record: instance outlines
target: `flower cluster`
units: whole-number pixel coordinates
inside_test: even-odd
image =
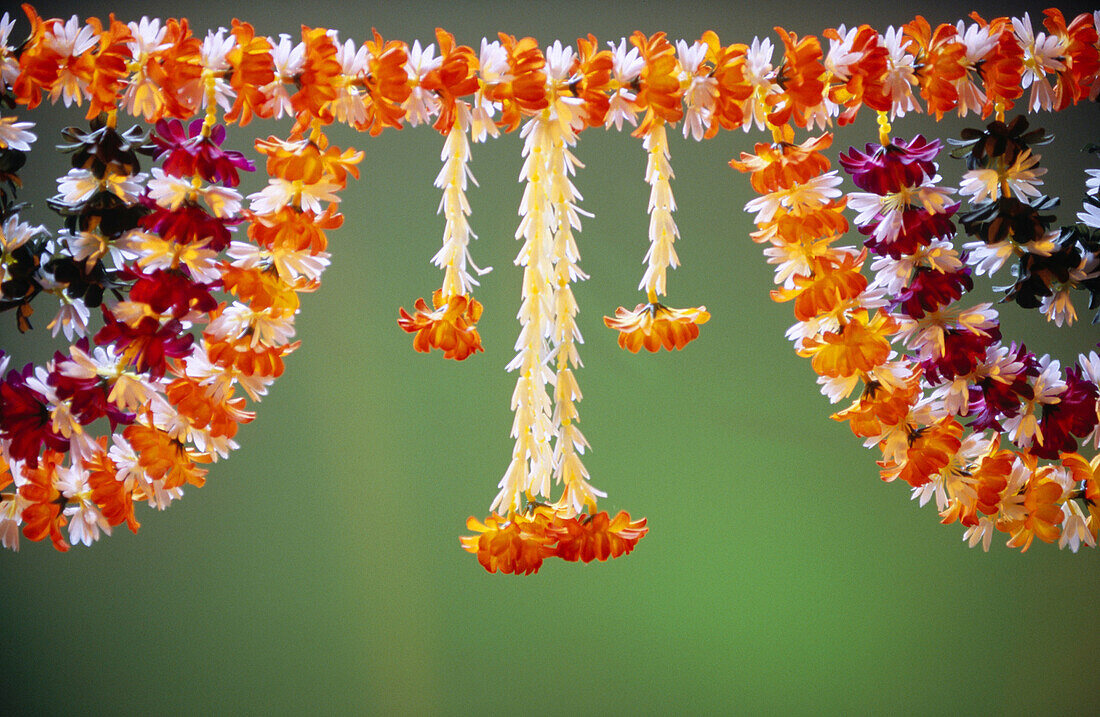
[[[605,512],[564,517],[549,506],[533,503],[523,512],[511,512],[504,516],[493,513],[483,522],[472,517],[468,519],[467,526],[475,535],[461,537],[461,544],[468,552],[476,554],[481,565],[490,573],[525,574],[537,573],[546,557],[558,557],[569,562],[604,561],[630,553],[648,530],[645,519],[634,520],[625,512],[619,512],[613,519]]]
[[[841,155],[841,163],[859,189],[842,199],[837,180],[821,152],[830,142],[827,135],[801,144],[758,145],[756,155],[744,155],[733,167],[752,174],[753,187],[763,195],[745,207],[756,214],[755,240],[769,243],[769,261],[778,265],[776,300],[794,300],[797,322],[788,332],[800,354],[810,358],[824,393],[837,403],[862,386],[857,399],[833,417],[848,423],[853,433],[882,451],[881,476],[884,481],[904,480],[922,505],[934,498],[944,523],[962,522],[968,544],[989,547],[995,532],[1008,534],[1008,545],[1026,550],[1035,538],[1075,550],[1083,543],[1095,547],[1100,521],[1100,510],[1088,496],[1097,492],[1096,464],[1077,453],[1081,441],[1092,441],[1097,433],[1100,359],[1094,352],[1063,372],[1058,361],[1002,342],[996,313],[988,303],[964,308],[957,303],[973,286],[969,257],[955,249],[952,190],[941,187],[935,159],[941,144],[921,138],[888,141]],[[1026,167],[992,181],[1025,193],[1028,148],[1020,148],[1002,167]],[[857,229],[866,237],[862,249],[832,246],[848,228],[840,211],[845,203],[856,212]],[[969,151],[1005,153],[996,135],[968,136],[986,144],[984,151],[967,144]],[[961,192],[974,195],[980,174],[965,176]],[[873,282],[860,272],[870,254]]]
[[[646,149],[650,220],[644,302],[604,320],[629,352],[681,349],[710,317],[704,307],[671,310],[662,304],[668,269],[678,266],[668,129],[700,141],[722,130],[768,130],[774,139],[734,162],[761,196],[747,205],[776,276],[774,299],[793,302],[797,322],[788,333],[834,403],[861,392],[836,418],[883,452],[882,478],[906,480],[922,503],[934,497],[945,522],[961,521],[972,546],[1000,531],[1025,550],[1034,538],[1074,548],[1097,538],[1097,463],[1076,452],[1096,437],[1100,359],[1094,352],[1063,372],[1058,362],[1003,341],[991,306],[959,307],[974,279],[1015,260],[1008,298],[1061,324],[1075,320],[1071,289],[1088,291],[1092,309],[1099,303],[1100,172],[1092,173],[1080,225],[1054,229],[1035,151],[1047,138],[1021,120],[1003,122],[1009,109],[1058,110],[1100,94],[1100,12],[1068,18],[1050,8],[1037,29],[1028,15],[932,26],[923,18],[879,32],[867,25],[826,30],[820,39],[776,28],[777,38],[725,45],[709,30],[694,42],[637,33],[601,47],[591,34],[570,47],[502,34],[469,48],[441,28],[427,47],[373,36],[360,44],[324,27],[303,27],[300,36],[262,37],[245,21],[196,36],[187,20],[45,19],[24,5],[31,29],[25,42],[11,42],[15,20],[0,16],[0,106],[33,109],[44,101],[85,108],[91,129],[65,132],[72,166],[49,205],[65,218],[56,236],[23,220],[14,194],[34,136],[31,123],[0,116],[0,311],[12,310],[17,328],[28,331],[37,297],[53,296],[61,307],[47,327],[72,343],[44,366],[7,370],[11,358],[0,352],[0,542],[16,548],[20,532],[29,539],[89,543],[123,522],[135,530],[134,501],[162,508],[205,477],[203,465],[228,456],[239,425],[253,419],[245,400],[260,401],[292,350],[299,293],[315,290],[329,259],[325,232],[342,224],[335,205],[363,154],[330,146],[321,129],[336,122],[369,134],[427,123],[445,137],[438,186],[444,223],[442,246],[431,261],[444,271],[442,286],[398,318],[420,352],[434,348],[459,361],[481,350],[469,218],[470,143],[518,130],[525,142],[518,265],[524,267],[513,399],[515,449],[485,523],[471,518],[462,544],[490,571],[533,573],[550,556],[586,562],[626,554],[646,532],[645,521],[601,513],[581,457],[588,444],[578,427],[580,332],[572,283],[585,279],[574,234],[584,213],[572,178],[580,164],[572,151],[583,128],[631,125]],[[907,113],[995,116],[985,130],[968,130],[957,151],[970,168],[959,190],[971,203],[964,213],[937,176],[938,141],[890,141],[889,122]],[[795,144],[794,129],[850,124],[864,105],[879,115],[880,143],[840,157],[859,190],[845,197],[825,155],[829,134]],[[245,199],[236,189],[252,162],[224,145],[224,122],[292,117],[290,136],[255,143],[266,159],[267,186]],[[843,209],[853,208],[863,247],[836,246],[848,227]],[[119,111],[146,120],[154,131],[116,129]],[[975,241],[955,249],[955,218]],[[142,173],[139,154],[152,155],[158,165]]]
[[[202,486],[207,464],[229,456],[239,426],[254,419],[246,400],[259,401],[283,370],[283,357],[292,351],[299,292],[314,290],[328,261],[324,231],[340,225],[334,202],[362,155],[329,147],[319,131],[307,139],[259,141],[257,148],[268,157],[269,186],[249,197],[252,211],[244,211],[239,176],[256,168],[242,153],[222,147],[227,133],[215,115],[249,89],[227,76],[229,57],[246,69],[255,47],[249,26],[236,22],[233,34],[211,33],[203,43],[190,36],[185,22],[112,23],[106,31],[96,22],[40,20],[30,8],[32,36],[17,52],[6,44],[14,22],[0,18],[4,99],[34,106],[45,97],[68,104],[89,101],[90,129],[65,129],[62,150],[71,154],[71,167],[48,205],[64,217],[64,228],[55,235],[21,221],[15,198],[19,170],[34,139],[30,123],[0,120],[0,160],[5,188],[0,199],[3,275],[1,308],[13,310],[20,330],[29,330],[34,298],[52,294],[61,306],[48,327],[73,342],[44,365],[7,370],[12,357],[0,356],[0,481],[0,517],[0,541],[18,550],[20,534],[30,540],[48,539],[61,551],[76,543],[88,545],[121,524],[136,532],[135,502],[162,509],[181,496],[186,485]],[[156,120],[152,133],[116,129],[118,108]],[[247,122],[248,101],[239,97],[233,116]],[[157,164],[148,174],[140,171],[139,154],[150,155]],[[249,242],[234,237],[245,220]],[[204,115],[186,124],[179,120],[201,109]]]
[[[968,262],[976,274],[992,276],[1012,259],[1015,282],[1006,289],[1006,298],[1025,308],[1039,308],[1046,318],[1059,326],[1073,323],[1077,317],[1070,291],[1084,290],[1090,293],[1089,307],[1100,305],[1100,261],[1096,253],[1100,247],[1092,232],[1076,226],[1053,227],[1054,215],[1048,213],[1059,201],[1039,192],[1046,169],[1039,166],[1040,157],[1033,148],[1051,142],[1052,136],[1041,129],[1031,130],[1025,117],[1019,115],[1009,123],[994,121],[983,129],[966,129],[952,154],[965,157],[969,170],[963,178],[959,191],[970,198],[970,210],[960,216],[960,225],[976,240],[963,246],[968,252]],[[1087,212],[1080,218],[1087,224],[1090,216]]]
[[[580,255],[573,231],[581,228],[580,194],[570,178],[581,164],[571,150],[586,122],[583,106],[569,89],[580,79],[571,72],[576,65],[572,50],[555,43],[543,56],[526,50],[526,67],[550,89],[546,108],[523,125],[524,161],[521,178],[525,183],[516,238],[525,241],[515,262],[524,267],[517,353],[507,369],[519,371],[512,401],[514,450],[485,523],[471,517],[466,524],[479,535],[461,537],[461,543],[489,572],[536,573],[545,557],[557,556],[569,561],[605,560],[628,553],[646,532],[645,519],[633,522],[625,512],[612,519],[597,510],[597,499],[607,494],[592,486],[581,456],[589,445],[578,427],[581,393],[573,370],[581,365],[577,345],[584,340],[574,318],[579,310],[570,284],[588,278],[579,267]],[[552,482],[563,486],[559,500],[550,503]],[[553,384],[553,397],[546,389]]]

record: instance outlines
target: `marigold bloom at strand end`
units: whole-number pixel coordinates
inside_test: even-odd
[[[438,289],[432,294],[434,309],[429,310],[423,298],[418,298],[414,304],[415,314],[411,315],[400,307],[398,323],[401,328],[410,333],[415,333],[414,349],[419,352],[428,352],[433,348],[443,349],[445,358],[464,360],[472,354],[483,350],[480,336],[475,327],[482,313],[482,305],[476,300],[465,295],[455,295],[444,301],[442,291]]]
[[[467,528],[478,535],[460,537],[460,544],[466,551],[477,555],[479,563],[490,573],[500,572],[508,574],[532,574],[538,571],[544,559],[555,554],[555,545],[559,536],[558,528],[551,524],[553,513],[550,508],[540,507],[530,516],[518,513],[510,513],[506,516],[491,514],[484,523],[471,516],[467,521]]]
[[[685,309],[671,309],[655,302],[638,304],[632,312],[622,307],[617,308],[614,318],[605,316],[604,321],[607,326],[619,332],[618,343],[624,349],[637,353],[642,347],[651,352],[657,352],[662,346],[667,350],[679,350],[699,335],[698,325],[705,323],[711,318],[705,306]]]
[[[594,560],[605,561],[610,558],[616,558],[631,552],[639,540],[647,534],[647,519],[631,520],[631,516],[625,511],[620,511],[612,520],[607,513],[602,511],[590,516],[580,516],[556,522],[564,530],[558,542],[556,555],[567,561],[580,561],[588,563]]]

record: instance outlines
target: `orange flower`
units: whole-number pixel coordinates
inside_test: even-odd
[[[798,41],[796,34],[785,30],[781,27],[774,27],[785,47],[784,62],[780,68],[778,82],[783,92],[769,98],[769,103],[775,103],[776,108],[766,118],[774,126],[786,125],[793,120],[799,128],[807,125],[807,111],[821,104],[825,90],[825,68],[822,62],[823,54],[816,36],[807,36]]]
[[[84,467],[89,470],[88,484],[92,491],[91,497],[111,526],[119,525],[124,521],[132,532],[136,532],[141,527],[134,514],[133,495],[117,477],[117,468],[106,451],[107,437],[101,437],[98,442],[96,451],[84,461]]]
[[[163,109],[164,116],[186,119],[194,115],[198,107],[184,104],[182,100],[187,94],[180,91],[187,86],[200,81],[203,69],[201,56],[202,42],[191,33],[187,19],[169,19],[166,23],[166,31],[163,43],[171,46],[163,54],[163,72],[157,74],[165,105]]]
[[[607,513],[602,511],[590,516],[583,515],[568,519],[559,519],[554,522],[562,531],[555,554],[565,560],[571,562],[580,561],[586,563],[596,560],[605,561],[631,552],[637,543],[648,531],[646,518],[634,521],[626,511],[620,511],[612,520]]]
[[[702,36],[701,41],[708,46],[707,58],[714,66],[711,75],[717,83],[717,95],[715,99],[714,120],[706,134],[707,138],[713,137],[717,132],[719,126],[725,129],[736,129],[742,125],[744,118],[744,103],[752,95],[753,87],[744,74],[747,46],[743,44],[735,44],[728,46],[722,46],[716,33],[707,30]]]
[[[865,375],[886,362],[892,349],[888,337],[897,330],[897,323],[885,313],[879,311],[870,321],[865,310],[854,313],[842,327],[839,333],[830,331],[825,332],[820,338],[806,338],[798,354],[804,357],[812,357],[811,364],[815,372],[821,376],[834,377],[847,377],[861,374]]]
[[[1051,467],[1038,471],[1027,484],[1024,496],[1024,507],[1027,517],[1011,526],[1012,536],[1008,543],[1008,547],[1021,547],[1021,552],[1026,552],[1035,537],[1039,537],[1043,542],[1052,543],[1060,537],[1060,525],[1065,517],[1060,504],[1064,488],[1057,482],[1045,476]]]
[[[859,399],[848,408],[833,414],[831,418],[838,421],[848,421],[850,430],[857,436],[863,438],[879,436],[891,428],[899,426],[906,420],[921,394],[919,375],[915,375],[901,387],[891,387],[872,381],[867,385]]]
[[[432,126],[443,134],[448,134],[455,120],[456,102],[462,97],[475,94],[480,86],[477,75],[478,59],[472,48],[464,45],[456,45],[452,34],[440,28],[436,28],[436,37],[440,51],[440,66],[425,75],[420,84],[425,89],[434,91],[440,100],[439,116]]]
[[[484,523],[471,516],[467,521],[467,528],[478,535],[460,537],[460,543],[466,551],[477,555],[479,563],[490,573],[501,572],[507,574],[528,574],[537,573],[544,559],[555,554],[555,544],[559,537],[558,528],[553,525],[553,511],[545,507],[537,507],[530,516],[511,512],[507,517],[492,513]]]
[[[578,48],[578,69],[581,79],[574,90],[576,95],[585,101],[585,121],[589,126],[600,127],[604,124],[610,104],[608,94],[610,90],[613,67],[613,56],[609,50],[599,51],[597,39],[590,33],[587,38],[579,38],[577,42]]]
[[[261,118],[271,116],[272,110],[262,108],[268,99],[261,88],[273,82],[275,78],[270,42],[263,36],[256,37],[252,24],[234,19],[232,25],[232,33],[236,39],[236,45],[230,52],[227,59],[234,69],[230,79],[230,84],[237,94],[233,107],[224,119],[228,122],[239,120],[241,126],[247,125],[254,115]]]
[[[283,207],[273,214],[259,215],[248,212],[248,235],[257,245],[272,250],[303,251],[307,250],[314,254],[324,252],[327,247],[327,238],[323,231],[339,228],[343,222],[343,215],[337,213],[335,204],[330,203],[322,214],[318,215],[309,210],[300,212],[289,206]]]
[[[31,33],[19,57],[19,71],[13,86],[13,93],[17,101],[32,110],[41,103],[43,91],[49,90],[60,76],[62,56],[45,41],[46,30],[59,20],[44,21],[29,4],[23,4],[23,8],[31,25]]]
[[[1091,14],[1079,14],[1067,27],[1063,14],[1057,8],[1050,8],[1044,11],[1046,18],[1043,23],[1051,35],[1060,39],[1065,49],[1062,61],[1066,69],[1059,72],[1055,91],[1058,102],[1053,109],[1059,111],[1080,100],[1088,97],[1092,79],[1100,69],[1100,51],[1097,47],[1098,34]]]
[[[369,129],[370,136],[376,136],[386,127],[400,128],[404,113],[402,104],[411,94],[411,87],[405,66],[408,60],[407,50],[404,43],[394,40],[385,43],[377,30],[373,30],[373,40],[363,43],[369,53],[368,74],[365,79],[367,92],[371,99],[366,108],[367,120],[365,124],[356,128],[360,130]]]
[[[796,287],[790,289],[772,290],[772,297],[777,303],[795,299],[794,315],[800,322],[823,316],[839,313],[854,306],[854,301],[862,295],[868,284],[867,278],[861,273],[865,252],[855,255],[844,252],[839,254],[839,264],[831,253],[815,256],[812,276],[799,275],[792,277]]]
[[[103,112],[109,112],[117,109],[120,97],[125,89],[129,74],[128,63],[131,59],[131,53],[127,43],[132,42],[134,38],[128,26],[114,19],[112,14],[109,29],[104,31],[99,20],[95,18],[89,18],[88,22],[94,29],[95,33],[99,38],[99,48],[94,57],[92,74],[89,85],[91,100],[86,118],[91,119]]]
[[[517,41],[514,36],[499,33],[500,42],[508,53],[509,80],[486,88],[485,94],[487,98],[501,102],[502,106],[501,120],[497,123],[511,133],[519,126],[524,112],[532,113],[544,109],[550,105],[546,89],[545,58],[535,39],[531,37],[525,37]]]
[[[224,290],[238,297],[254,311],[258,312],[270,309],[277,315],[293,314],[298,310],[300,302],[294,286],[284,282],[274,270],[265,270],[258,268],[243,268],[225,264],[222,268],[222,279]]]
[[[824,236],[838,238],[848,231],[849,223],[843,213],[847,201],[846,197],[838,201],[834,200],[817,208],[809,213],[797,216],[781,212],[770,222],[760,225],[760,229],[749,234],[756,243],[770,242],[777,245],[798,243],[811,244]]]
[[[890,461],[882,464],[881,478],[888,482],[900,478],[913,487],[919,487],[929,482],[935,474],[948,466],[961,447],[961,436],[964,428],[950,415],[929,426],[921,428],[912,432],[905,458],[901,463]]]
[[[740,161],[731,159],[730,166],[744,173],[751,173],[750,182],[754,190],[761,195],[792,187],[822,174],[828,170],[830,162],[821,151],[830,147],[832,139],[832,134],[824,134],[819,137],[809,139],[801,144],[783,143],[757,143],[754,148],[755,154],[742,153]]]
[[[236,341],[224,340],[206,344],[207,356],[211,363],[226,370],[232,369],[237,375],[258,378],[276,378],[282,375],[285,365],[282,357],[297,349],[301,342],[274,346],[259,344],[253,347],[250,343],[251,337],[247,335]]]
[[[348,174],[359,178],[358,165],[364,157],[364,152],[349,149],[341,153],[338,147],[329,145],[323,135],[316,140],[310,139],[294,139],[285,141],[270,135],[267,140],[256,140],[255,147],[259,152],[267,156],[266,168],[269,175],[290,181],[300,181],[305,185],[311,185],[323,181],[332,181],[344,186]]]
[[[64,454],[50,449],[45,449],[36,468],[24,464],[23,475],[28,480],[19,487],[19,494],[31,504],[23,510],[21,517],[24,522],[23,533],[29,540],[38,541],[49,536],[57,551],[66,552],[70,547],[62,535],[60,528],[68,522],[62,512],[67,502],[55,486],[58,467]]]
[[[138,457],[138,463],[151,480],[164,479],[163,487],[168,490],[181,487],[186,483],[200,487],[204,484],[206,471],[195,466],[194,461],[209,462],[210,456],[188,450],[184,445],[165,432],[153,427],[134,424],[129,426],[123,431],[123,435]]]
[[[208,432],[214,438],[234,438],[240,424],[252,422],[256,414],[246,410],[244,397],[235,397],[229,391],[219,398],[218,391],[211,387],[200,385],[197,380],[186,377],[179,377],[171,382],[165,389],[165,397],[175,407],[181,418],[186,419],[190,428]]]
[[[341,63],[337,60],[337,49],[333,40],[325,28],[309,28],[302,26],[302,39],[305,46],[305,58],[301,74],[298,79],[299,90],[291,98],[291,103],[298,116],[294,129],[298,131],[304,130],[315,119],[324,124],[332,123],[334,116],[330,106],[337,97],[342,71]]]
[[[954,83],[966,75],[967,69],[962,63],[965,58],[966,46],[957,39],[957,30],[953,25],[941,24],[933,32],[926,19],[918,15],[914,20],[904,26],[905,34],[911,43],[909,48],[922,68],[918,75],[921,96],[927,101],[929,111],[939,120],[946,111],[954,108],[958,102],[958,91]]]
[[[851,52],[861,58],[846,67],[850,77],[844,83],[832,86],[828,91],[829,99],[845,110],[838,115],[838,123],[842,126],[852,122],[860,106],[864,104],[875,111],[888,111],[892,102],[890,92],[885,83],[888,67],[889,52],[879,41],[879,33],[867,25],[860,25],[851,44]],[[829,29],[823,33],[825,37],[839,41],[841,37],[835,29]]]
[[[704,306],[685,309],[671,309],[659,303],[639,303],[632,312],[622,307],[616,308],[615,318],[604,316],[606,326],[619,331],[618,342],[621,347],[636,354],[642,347],[651,352],[657,352],[663,345],[666,350],[681,349],[699,335],[698,325],[706,323],[711,316]]]
[[[1024,50],[1016,39],[1011,21],[1006,18],[999,18],[988,24],[974,12],[970,16],[981,25],[989,27],[990,36],[997,38],[996,45],[985,57],[981,66],[981,73],[984,80],[987,102],[983,112],[983,117],[995,108],[1000,107],[1005,112],[1013,107],[1013,100],[1022,96],[1023,92],[1021,84],[1024,67]]]
[[[414,305],[416,313],[410,316],[403,308],[399,309],[399,327],[410,333],[416,333],[414,349],[419,352],[428,352],[433,348],[443,349],[445,358],[464,360],[472,354],[483,350],[480,336],[476,329],[476,325],[482,313],[482,303],[465,295],[455,295],[444,301],[441,289],[437,289],[432,296],[434,310],[429,310],[423,298],[418,298]]]
[[[675,47],[668,41],[664,32],[659,32],[650,37],[637,30],[629,40],[638,48],[645,65],[640,74],[640,89],[637,93],[635,103],[646,110],[645,118],[631,136],[643,137],[658,123],[675,123],[683,117],[682,97],[683,93],[678,74],[679,70]]]

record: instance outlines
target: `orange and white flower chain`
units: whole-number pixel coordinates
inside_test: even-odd
[[[294,116],[292,136],[258,141],[270,178],[245,211],[231,185],[154,168],[144,201],[168,211],[204,202],[211,217],[247,221],[249,242],[235,241],[221,249],[138,231],[97,252],[153,270],[163,266],[223,287],[228,296],[214,312],[171,316],[133,298],[111,303],[123,334],[145,319],[198,337],[157,375],[138,354],[76,343],[67,352],[68,374],[99,382],[108,402],[134,415],[126,428],[95,439],[69,415],[74,407],[48,385],[56,364],[7,380],[6,409],[11,417],[30,399],[51,417],[32,453],[7,416],[0,432],[1,467],[0,540],[17,549],[19,533],[68,549],[60,528],[69,524],[69,540],[89,543],[124,521],[134,530],[133,500],[163,507],[206,473],[194,465],[226,457],[237,424],[252,419],[236,389],[258,402],[291,350],[298,292],[315,290],[328,259],[324,230],[339,227],[338,195],[363,155],[328,146],[322,128],[338,122],[369,133],[428,123],[445,137],[441,172],[443,245],[432,261],[445,271],[432,308],[418,299],[414,315],[401,310],[400,326],[416,334],[415,348],[462,360],[481,349],[469,243],[469,145],[522,127],[525,188],[517,237],[525,241],[516,262],[524,267],[520,334],[509,370],[517,370],[513,456],[486,522],[474,520],[464,544],[491,571],[533,573],[546,557],[588,561],[628,553],[645,532],[645,522],[596,512],[598,496],[579,457],[587,444],[577,425],[578,312],[570,284],[585,277],[579,266],[580,197],[570,178],[581,164],[572,153],[581,129],[631,124],[647,149],[651,220],[643,303],[605,319],[628,350],[680,349],[699,334],[706,308],[670,309],[657,301],[666,291],[666,270],[677,266],[667,131],[677,123],[697,141],[733,129],[769,131],[772,139],[737,163],[765,196],[751,203],[770,262],[778,264],[778,298],[794,299],[800,322],[791,337],[822,371],[824,390],[836,401],[862,384],[887,389],[907,414],[924,411],[917,370],[888,349],[895,324],[876,289],[858,281],[863,253],[829,246],[847,227],[837,179],[820,153],[829,136],[795,145],[794,131],[850,123],[864,105],[879,115],[883,146],[889,144],[889,122],[910,112],[1001,117],[1018,104],[1028,111],[1056,111],[1095,97],[1100,89],[1096,12],[1067,19],[1048,9],[1037,33],[1030,17],[981,19],[933,28],[921,18],[881,33],[865,25],[800,38],[778,27],[779,45],[767,38],[725,45],[710,31],[694,42],[638,33],[602,48],[593,36],[541,49],[533,38],[483,39],[475,52],[441,29],[428,47],[373,37],[359,45],[326,28],[304,28],[300,39],[259,37],[247,22],[195,36],[186,20],[130,22],[42,18],[25,5],[31,28],[26,42],[14,41],[15,19],[0,19],[0,76],[11,107],[35,108],[44,98],[82,107],[114,128],[120,111],[150,122],[202,116],[202,137],[213,137],[218,123]],[[885,439],[888,461],[902,457],[895,439],[950,448],[933,485],[946,520],[969,516],[968,540],[988,544],[987,524],[1023,525],[1013,544],[1030,545],[1030,537],[1094,545],[1098,526],[1096,462],[1070,456],[1041,467],[1024,451],[1004,457],[995,438],[961,437],[940,407]],[[826,365],[822,347],[856,328],[887,346],[857,372]],[[996,458],[1009,473],[997,496],[1005,514],[987,511],[990,486],[957,477]],[[35,139],[30,122],[0,118],[0,151],[25,153]],[[38,232],[10,212],[3,225],[4,265]],[[78,329],[88,314],[63,292],[54,292],[63,302],[55,327]],[[145,176],[98,186],[133,203]],[[72,199],[87,178],[76,168],[62,188]],[[1083,361],[1094,384],[1100,359]],[[932,441],[936,429],[960,440]],[[1029,164],[1012,175],[1026,185]],[[550,499],[554,481],[563,487],[559,500]],[[885,400],[865,410],[887,413]]]

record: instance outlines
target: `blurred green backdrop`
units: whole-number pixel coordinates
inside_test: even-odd
[[[319,293],[305,297],[297,328],[301,344],[229,461],[213,465],[208,483],[162,514],[140,507],[143,527],[61,555],[42,543],[0,554],[0,594],[9,614],[0,652],[0,714],[456,714],[859,713],[1086,714],[1100,710],[1096,675],[1098,555],[1093,549],[1077,555],[1040,543],[1024,556],[997,543],[989,554],[966,549],[958,526],[942,527],[932,507],[919,509],[902,486],[881,484],[872,454],[829,416],[831,408],[783,336],[792,308],[768,300],[773,274],[747,235],[754,227],[740,208],[753,196],[745,178],[725,164],[759,137],[736,132],[700,144],[672,136],[682,267],[670,274],[671,306],[707,305],[714,317],[683,353],[634,356],[619,350],[600,317],[638,300],[647,225],[643,149],[626,133],[587,131],[575,152],[587,166],[575,180],[591,212],[578,239],[589,281],[577,287],[583,344],[581,424],[594,449],[585,459],[596,485],[611,494],[600,507],[649,517],[651,532],[629,558],[587,566],[551,561],[533,578],[488,575],[457,545],[467,514],[484,515],[510,455],[509,373],[520,279],[514,260],[520,141],[514,134],[473,148],[472,168],[482,186],[471,189],[474,260],[495,270],[482,279],[484,353],[459,364],[416,353],[396,324],[397,309],[439,286],[440,274],[429,262],[443,230],[433,186],[443,138],[424,126],[372,138],[334,129],[333,143],[364,149],[363,177],[344,193],[345,226],[330,237],[333,261]],[[376,26],[384,37],[429,43],[438,24],[472,46],[498,31],[568,42],[586,33],[614,41],[636,29],[692,39],[713,28],[725,43],[769,35],[776,24],[804,35],[842,24],[901,25],[919,11],[935,25],[976,9],[984,15],[1040,13],[1042,4],[917,2],[657,3],[237,3],[90,1],[38,3],[41,15],[187,16],[199,35],[241,16],[265,34],[296,33],[301,23],[331,27],[360,42]],[[1063,196],[1065,222],[1079,208],[1087,159],[1077,150],[1097,137],[1096,106],[1037,120],[1060,135],[1047,157],[1049,193]],[[39,207],[38,221],[56,223],[42,208],[65,161],[47,151],[61,125],[82,122],[80,112],[43,107],[31,117],[42,124],[23,195]],[[1082,305],[1083,323],[1060,332],[1004,306],[1005,333],[1069,361],[1097,339]],[[21,361],[46,355],[43,329],[25,343],[4,320],[1,345]],[[961,125],[908,118],[895,123],[895,134],[953,135]],[[833,143],[835,150],[874,139],[873,117],[867,116]],[[230,135],[238,148],[288,125],[259,122]],[[962,163],[943,157],[944,175],[957,179]]]

